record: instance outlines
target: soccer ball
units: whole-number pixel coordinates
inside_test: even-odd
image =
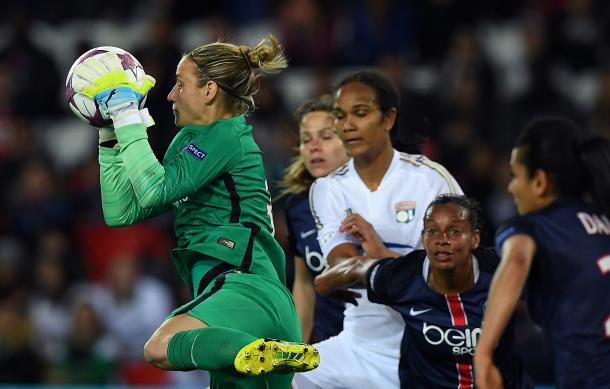
[[[121,61],[122,66],[126,74],[131,81],[137,82],[143,80],[145,73],[139,61],[130,53],[120,48],[109,46],[101,46],[90,50],[81,55],[74,63],[71,67],[66,78],[65,91],[66,99],[71,110],[81,119],[93,126],[100,127],[111,124],[110,119],[104,119],[95,100],[81,93],[75,91],[73,86],[78,82],[87,82],[80,77],[73,74],[75,67],[86,59],[91,57],[109,52],[113,52],[117,54]],[[144,103],[145,97],[140,104],[141,107]]]

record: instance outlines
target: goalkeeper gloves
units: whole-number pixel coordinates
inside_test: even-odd
[[[96,101],[104,119],[112,119],[115,128],[138,122],[148,126],[155,124],[146,109],[140,111],[139,107],[145,100],[146,95],[155,83],[155,78],[145,74],[142,79],[135,82],[127,77],[117,54],[110,52],[88,58],[75,67],[74,73],[89,83],[76,92],[82,93]]]

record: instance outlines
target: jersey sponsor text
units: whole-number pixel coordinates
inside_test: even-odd
[[[463,355],[467,354],[473,356],[476,348],[477,342],[481,332],[481,328],[476,328],[472,329],[468,328],[462,330],[455,328],[449,328],[444,331],[440,327],[423,322],[422,333],[425,339],[429,344],[437,346],[438,345],[445,344],[450,346],[454,355]]]

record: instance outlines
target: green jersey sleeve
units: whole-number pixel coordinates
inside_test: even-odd
[[[100,180],[102,204],[105,222],[110,226],[124,226],[133,224],[165,212],[170,209],[167,207],[144,208],[139,205],[127,175],[118,151],[114,149],[105,147],[99,147]]]
[[[171,205],[197,191],[213,180],[229,170],[240,159],[242,148],[238,134],[230,129],[212,128],[202,132],[186,137],[180,135],[174,140],[173,145],[180,143],[181,148],[170,147],[162,164],[158,162],[147,140],[146,128],[140,124],[132,124],[115,130],[120,147],[119,156],[123,162],[127,176],[140,206],[146,208],[151,208]],[[184,133],[189,133],[187,128]]]

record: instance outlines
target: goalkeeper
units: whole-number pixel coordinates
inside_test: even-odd
[[[104,116],[112,119],[113,127],[100,129],[99,161],[100,165],[102,203],[106,224],[113,226],[130,225],[171,210],[175,212],[175,230],[179,246],[172,251],[172,260],[179,274],[193,292],[194,299],[173,312],[152,335],[144,347],[144,357],[153,365],[166,370],[210,370],[212,388],[289,388],[293,372],[313,369],[320,361],[314,347],[294,342],[301,342],[301,329],[290,292],[285,286],[285,260],[282,249],[274,239],[270,205],[261,152],[244,117],[254,106],[255,83],[260,74],[277,72],[288,66],[275,36],[270,35],[254,47],[218,42],[199,47],[182,57],[177,67],[176,83],[168,96],[179,131],[169,146],[162,163],[157,161],[148,143],[146,125],[150,123],[147,112],[138,110],[155,80],[148,76],[141,82],[133,83],[125,76],[117,56],[113,53],[87,59],[74,70],[90,83],[79,91],[94,98]]]

